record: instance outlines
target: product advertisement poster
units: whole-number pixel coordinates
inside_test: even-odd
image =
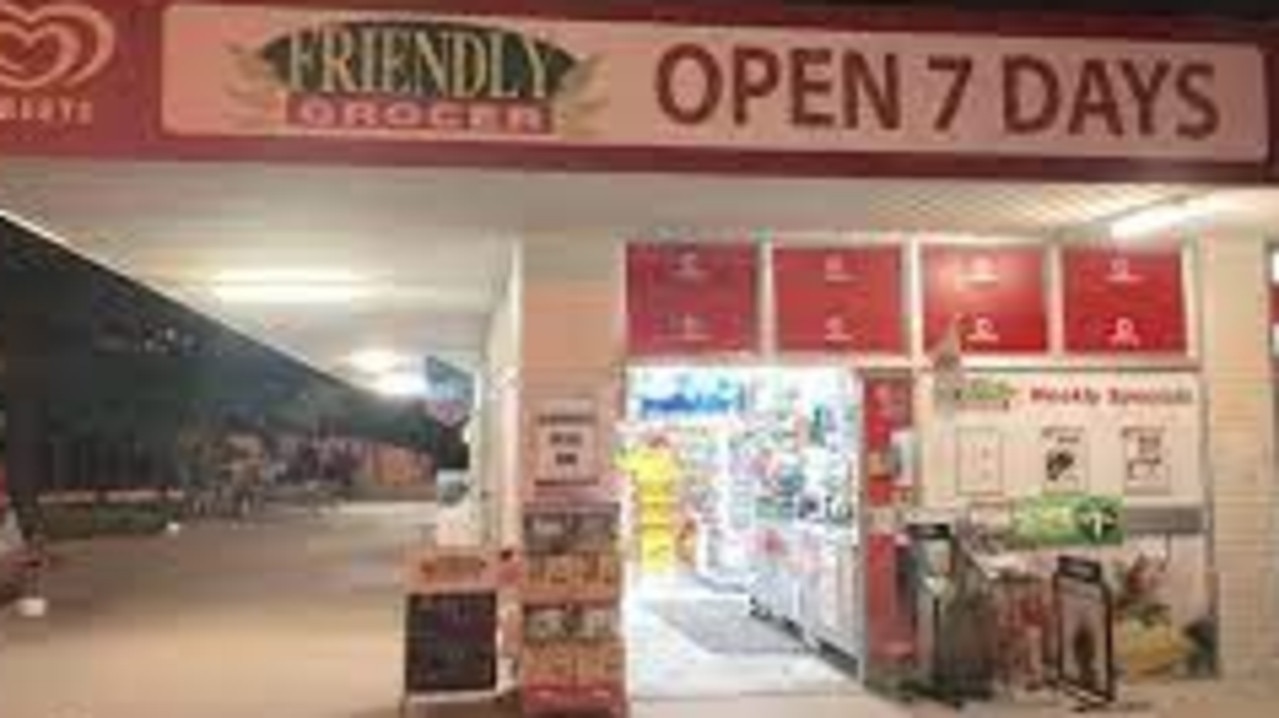
[[[1065,690],[1084,701],[1105,704],[1115,701],[1118,681],[1114,647],[1112,598],[1105,582],[1103,566],[1096,562],[1063,555],[1054,578],[1054,588],[1057,618],[1058,674]]]

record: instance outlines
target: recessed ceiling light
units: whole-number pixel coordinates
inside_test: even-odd
[[[373,390],[384,396],[395,398],[419,398],[425,396],[427,392],[427,384],[425,376],[421,372],[401,371],[381,373],[372,381]]]
[[[372,291],[369,286],[332,284],[242,284],[229,283],[213,285],[212,292],[220,300],[228,303],[247,304],[280,304],[293,305],[346,303],[362,299],[370,295]]]
[[[308,304],[333,304],[349,302],[364,298],[372,293],[373,287],[366,279],[355,273],[342,269],[268,268],[229,270],[215,274],[212,284],[212,293],[220,300],[230,303],[303,305]]]
[[[364,283],[366,279],[360,275],[345,269],[327,268],[256,268],[219,271],[212,280],[217,284],[238,284],[242,283],[261,284],[311,284],[315,283],[351,284]]]
[[[404,366],[412,361],[408,355],[385,348],[369,348],[354,352],[346,358],[346,362],[352,367],[359,371],[370,374],[383,374]]]

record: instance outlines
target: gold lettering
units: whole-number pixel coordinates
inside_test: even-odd
[[[352,74],[351,62],[356,49],[354,39],[351,34],[338,28],[326,28],[321,31],[322,43],[322,68],[320,88],[324,93],[350,93],[358,89]]]
[[[377,31],[365,29],[359,32],[359,43],[360,47],[358,59],[360,68],[358,86],[361,91],[367,92],[376,87],[381,87],[380,83],[385,77],[385,72],[379,74],[377,61],[379,57],[379,45],[384,46],[386,41],[386,34]]]
[[[418,66],[422,68],[425,77],[430,79],[430,88],[433,94],[440,96],[448,96],[451,90],[444,60],[441,56],[438,47],[432,41],[432,37],[426,33],[416,33],[414,37],[414,44],[418,57]],[[424,93],[427,83],[423,81],[417,90]]]
[[[549,99],[549,70],[535,40],[525,36],[521,36],[520,41],[527,59],[527,63],[530,75],[530,89],[531,95],[529,99],[540,100]]]
[[[408,57],[406,44],[402,41],[407,39],[403,32],[393,31],[385,34],[381,45],[382,55],[382,72],[379,87],[383,93],[393,94],[399,92],[402,84],[400,80],[407,66]]]
[[[298,32],[289,37],[289,76],[288,83],[290,88],[300,88],[304,86],[304,76],[313,65],[315,59],[314,54],[317,44],[314,40],[314,36],[308,33]]]
[[[449,35],[451,60],[451,71],[453,80],[451,98],[466,99],[479,97],[487,85],[488,72],[486,46],[482,39],[470,33],[454,33]]]
[[[505,34],[493,32],[488,34],[489,46],[489,65],[491,69],[491,84],[488,97],[495,100],[512,99],[518,97],[518,88],[509,90],[506,86],[505,63]]]

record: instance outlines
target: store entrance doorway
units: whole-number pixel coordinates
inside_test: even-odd
[[[620,431],[628,579],[625,611],[632,695],[649,697],[837,691],[855,686],[862,641],[858,513],[861,467],[861,415],[859,382],[849,369],[832,367],[643,366],[628,371],[626,416]]]

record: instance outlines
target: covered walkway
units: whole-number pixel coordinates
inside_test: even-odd
[[[419,536],[422,517],[413,505],[352,507],[321,516],[284,516],[237,525],[195,525],[176,537],[104,540],[59,547],[61,562],[50,583],[53,611],[48,620],[33,622],[0,615],[0,717],[9,718],[379,718],[395,717],[400,663],[400,578],[405,552]],[[787,695],[639,701],[633,711],[635,718],[680,718],[731,713],[738,718],[802,715],[806,718],[941,718],[952,714],[936,706],[897,707],[852,689],[805,696]],[[1147,688],[1132,696],[1149,707],[1131,714],[1192,718],[1208,713],[1235,718],[1270,716],[1279,698],[1279,688],[1213,683],[1176,689]],[[1059,707],[1011,708],[971,707],[967,715],[1054,718],[1071,714]]]

